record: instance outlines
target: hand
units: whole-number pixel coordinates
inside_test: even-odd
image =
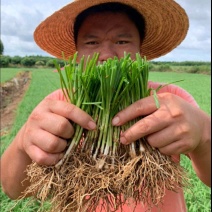
[[[70,122],[70,120],[76,123],[89,130],[95,129],[96,126],[92,118],[86,113],[74,105],[63,101],[48,99],[46,98],[35,108],[29,117],[24,127],[22,135],[22,139],[19,139],[19,149],[20,149],[27,153],[30,158],[37,163],[41,165],[54,165],[63,157],[64,151],[67,145],[66,139],[68,139],[72,137],[74,133],[74,129]]]
[[[194,150],[201,142],[204,129],[204,119],[201,119],[201,113],[199,108],[193,106],[181,98],[175,95],[168,93],[162,93],[158,95],[158,99],[161,107],[157,109],[153,96],[148,97],[140,100],[134,103],[122,111],[117,114],[114,118],[112,123],[117,126],[122,125],[131,120],[141,116],[146,116],[136,123],[127,130],[121,134],[120,142],[124,144],[128,144],[142,137],[146,136],[147,140],[151,146],[159,149],[162,154],[172,155],[184,153],[185,154]]]

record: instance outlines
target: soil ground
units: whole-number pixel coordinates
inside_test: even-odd
[[[2,136],[8,134],[13,124],[16,113],[17,108],[23,97],[25,93],[28,88],[30,81],[30,73],[29,71],[25,71],[17,74],[12,80],[2,83],[1,82],[0,93],[0,116],[1,114],[0,136]]]

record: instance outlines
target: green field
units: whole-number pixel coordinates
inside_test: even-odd
[[[7,81],[12,79],[12,78],[16,76],[17,73],[23,70],[23,69],[16,68],[18,69],[11,68],[3,69],[1,68],[0,78],[0,82],[3,83]]]
[[[46,95],[60,87],[59,79],[59,75],[51,70],[54,69],[26,69],[32,71],[32,80],[29,88],[25,95],[23,100],[18,107],[16,119],[10,134],[1,138],[1,154],[5,150],[27,118],[33,109]],[[165,72],[161,73],[157,72],[150,72],[150,80],[155,81],[168,83],[173,82],[180,80],[184,80],[176,84],[187,90],[187,91],[193,95],[199,105],[203,110],[209,114],[211,114],[211,79],[209,75],[195,74],[181,73]],[[185,196],[188,209],[189,212],[207,212],[211,211],[211,203],[210,197],[211,193],[210,189],[201,182],[196,176],[192,169],[190,161],[187,158],[183,157],[182,164],[187,170],[189,174],[190,172],[192,186],[190,190],[185,190]],[[20,202],[14,207],[15,202],[10,200],[1,190],[0,195],[1,200],[0,207],[2,212],[8,212],[14,206],[12,211],[19,212],[28,212],[32,211],[35,212],[38,210],[39,204],[32,206],[28,206],[29,201],[25,200]],[[1,82],[11,79],[14,76],[20,71],[25,69],[11,69],[1,68]]]

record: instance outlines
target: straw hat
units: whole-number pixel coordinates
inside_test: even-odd
[[[51,15],[36,28],[34,35],[35,42],[45,51],[58,58],[62,58],[62,51],[67,58],[68,58],[76,52],[76,46],[75,46],[73,29],[75,18],[83,11],[88,8],[102,3],[117,2],[128,5],[136,9],[140,13],[142,14],[145,20],[145,37],[141,47],[143,56],[147,56],[148,61],[166,54],[178,46],[184,39],[188,31],[189,23],[186,13],[182,7],[173,0],[75,0],[75,1],[65,6]]]

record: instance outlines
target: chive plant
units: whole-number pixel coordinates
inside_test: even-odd
[[[118,143],[121,127],[114,127],[111,125],[112,119],[117,112],[136,101],[149,95],[149,90],[147,89],[148,75],[148,66],[146,61],[144,60],[137,53],[136,61],[132,61],[129,54],[124,56],[125,57],[119,60],[118,58],[110,59],[106,62],[97,66],[96,65],[98,57],[96,53],[90,61],[89,58],[84,71],[84,56],[78,65],[76,63],[77,54],[75,54],[73,59],[70,58],[69,65],[65,66],[65,75],[62,74],[60,67],[56,64],[57,69],[60,75],[61,85],[64,94],[67,100],[89,113],[97,122],[98,130],[91,132],[84,131],[80,126],[75,126],[76,132],[74,138],[69,141],[69,147],[64,158],[57,164],[58,168],[67,159],[71,152],[75,151],[76,147],[78,149],[81,140],[86,139],[80,151],[90,151],[91,155],[94,159],[99,159],[99,164],[96,165],[102,168],[102,167],[107,156],[115,156],[117,149],[117,147],[121,145]],[[131,153],[135,155],[135,144],[132,144]]]
[[[32,163],[28,168],[27,173],[31,184],[24,194],[25,195],[32,194],[43,202],[49,199],[52,204],[52,210],[57,211],[95,211],[99,206],[100,202],[105,211],[111,211],[116,209],[131,198],[136,202],[141,202],[148,207],[157,206],[161,201],[164,195],[166,189],[176,191],[187,184],[187,180],[184,171],[180,165],[172,161],[170,156],[162,155],[158,149],[152,148],[143,137],[128,145],[122,145],[119,141],[120,131],[124,131],[143,117],[138,118],[118,127],[112,126],[112,119],[116,113],[138,100],[153,94],[157,107],[159,104],[156,93],[159,88],[155,90],[148,89],[148,80],[149,70],[148,61],[137,54],[135,60],[131,59],[130,54],[125,54],[123,58],[119,59],[115,57],[98,65],[98,54],[94,54],[91,58],[82,57],[79,63],[77,63],[77,52],[66,64],[63,72],[59,65],[55,63],[57,69],[60,77],[62,91],[67,101],[82,109],[93,117],[97,124],[97,130],[89,131],[74,123],[75,133],[73,137],[69,140],[65,155],[55,166],[46,167]]]

